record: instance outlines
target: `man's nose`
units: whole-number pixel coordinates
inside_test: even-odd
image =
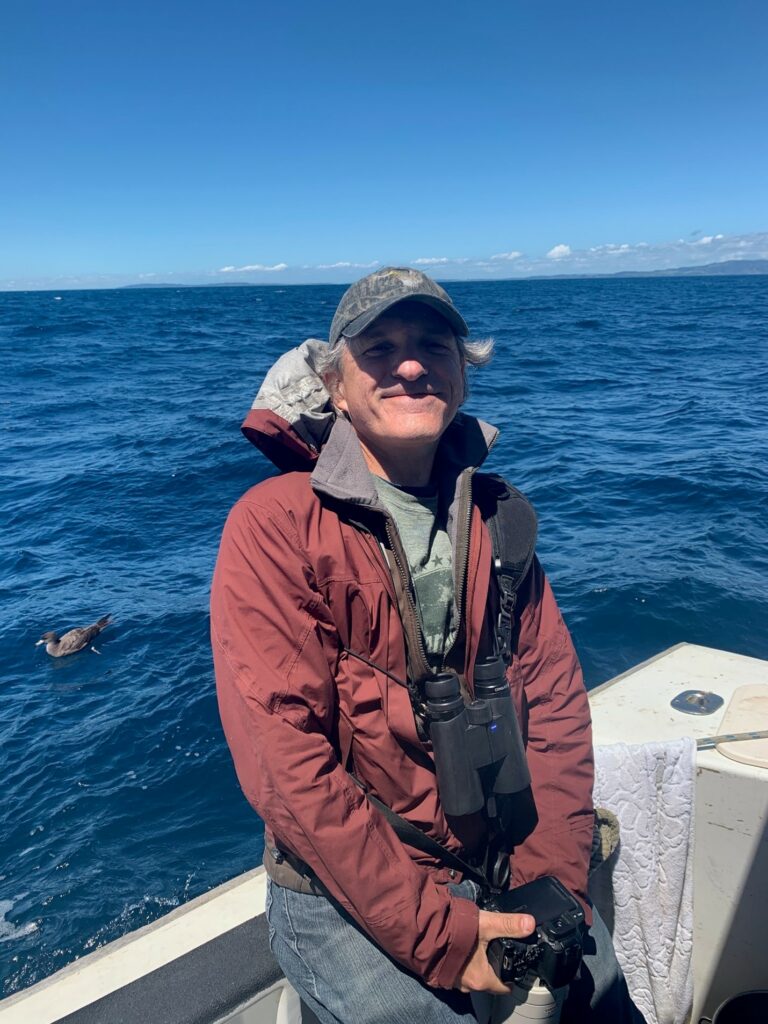
[[[393,375],[409,381],[416,380],[428,372],[422,360],[413,355],[407,355],[397,361],[393,369]]]

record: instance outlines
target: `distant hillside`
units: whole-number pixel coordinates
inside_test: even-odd
[[[233,281],[219,281],[217,282],[208,282],[200,284],[172,283],[164,283],[160,282],[148,283],[137,283],[119,286],[123,289],[170,288],[179,288],[222,287],[252,287],[257,286],[257,282]]]
[[[717,263],[711,263],[698,266],[673,268],[644,271],[624,271],[607,274],[573,274],[553,275],[559,278],[618,278],[641,277],[689,277],[712,276],[755,275],[768,275],[768,260],[763,259],[749,260],[729,260]]]

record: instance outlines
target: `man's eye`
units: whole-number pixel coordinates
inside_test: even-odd
[[[367,347],[364,352],[364,355],[369,356],[376,356],[385,354],[391,350],[391,346],[384,342]]]

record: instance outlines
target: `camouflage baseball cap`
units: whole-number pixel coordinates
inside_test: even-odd
[[[332,349],[342,336],[355,337],[364,331],[377,318],[393,305],[404,300],[419,301],[437,310],[447,321],[458,336],[465,337],[469,334],[469,329],[444,289],[422,272],[408,268],[387,267],[376,271],[357,281],[344,293],[333,318],[329,336],[329,344]]]

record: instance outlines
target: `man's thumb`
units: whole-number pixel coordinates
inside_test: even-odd
[[[534,930],[536,926],[535,919],[529,914],[486,912],[481,911],[480,932],[482,938],[488,940],[499,937],[523,938],[529,936]]]

